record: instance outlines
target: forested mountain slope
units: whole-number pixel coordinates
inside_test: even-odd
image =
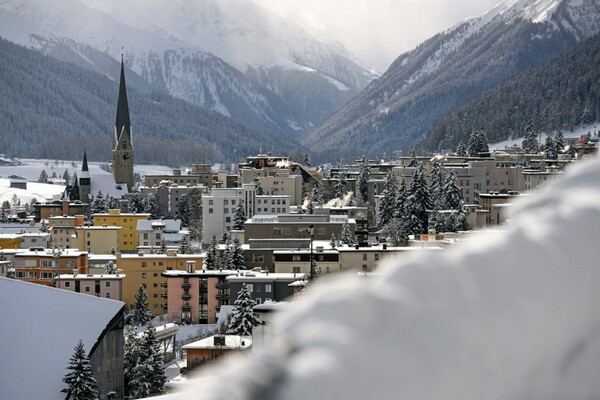
[[[461,142],[467,143],[470,132],[477,130],[484,131],[491,142],[495,142],[522,137],[524,129],[530,122],[537,131],[550,132],[561,130],[571,130],[580,125],[589,125],[600,118],[600,33],[582,42],[574,49],[552,59],[546,64],[528,72],[519,74],[472,102],[439,120],[420,145],[430,150],[453,149]]]
[[[0,152],[13,156],[42,158],[75,159],[82,157],[85,142],[91,160],[109,160],[115,115],[118,89],[117,82],[86,69],[63,62],[0,39]],[[159,92],[145,94],[129,87],[128,92],[136,162],[176,165],[187,162],[232,161],[237,158],[256,153],[261,145],[267,150],[294,151],[300,146],[292,140],[270,133],[251,128],[241,122],[201,108]],[[131,72],[126,79],[135,80]]]

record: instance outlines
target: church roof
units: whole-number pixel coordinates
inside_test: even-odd
[[[130,131],[130,117],[129,112],[125,78],[124,65],[123,59],[121,61],[121,67],[118,99],[116,119],[116,124],[115,122],[117,139],[119,139],[124,128],[128,135]]]

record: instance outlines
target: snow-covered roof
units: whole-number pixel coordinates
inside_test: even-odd
[[[288,281],[300,278],[304,275],[303,274],[297,273],[267,273],[249,272],[232,275],[226,277],[227,281],[234,282],[262,281],[266,280],[269,281]]]
[[[59,391],[66,386],[62,381],[70,358],[78,341],[82,340],[87,352],[91,350],[111,319],[117,315],[124,305],[122,302],[63,290],[0,277],[0,303],[3,307],[2,314],[3,322],[0,326],[0,335],[2,339],[0,363],[0,394],[3,399],[33,399],[61,400],[65,397]]]
[[[107,280],[121,280],[127,276],[124,274],[62,274],[58,276],[58,280],[96,280],[100,279]]]
[[[265,351],[223,366],[199,387],[192,383],[182,399],[192,399],[202,388],[205,399],[216,399],[227,393],[228,400],[259,399],[270,393],[283,393],[286,400],[339,398],[476,399],[575,399],[596,398],[600,392],[598,373],[600,369],[600,274],[597,235],[600,224],[600,158],[578,165],[512,210],[511,221],[505,233],[487,234],[442,254],[420,253],[400,263],[389,262],[379,275],[364,279],[352,275],[316,284],[273,323],[273,343]]]
[[[245,349],[251,347],[252,343],[252,339],[251,336],[228,335],[224,335],[225,339],[225,346],[221,346],[219,345],[215,346],[214,341],[215,336],[211,336],[198,341],[187,344],[182,347],[184,350],[199,349],[221,349],[225,348],[234,349]]]
[[[164,231],[177,232],[181,229],[181,220],[168,219],[160,220],[138,220],[137,225],[137,231],[152,231],[153,227],[157,227],[162,226]]]

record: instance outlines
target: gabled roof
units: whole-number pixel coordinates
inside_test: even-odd
[[[81,339],[87,353],[92,349],[109,323],[124,307],[123,302],[101,298],[11,279],[0,278],[0,304],[3,304],[3,321],[0,325],[0,336],[3,342],[0,360],[0,391],[4,399],[32,399],[63,400],[65,395],[59,392],[65,385],[62,381],[70,358],[77,343]]]

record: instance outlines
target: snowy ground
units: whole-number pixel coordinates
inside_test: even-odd
[[[596,125],[592,126],[587,126],[578,128],[573,131],[566,131],[562,132],[565,138],[578,138],[582,135],[586,135],[589,133],[593,134],[599,130],[600,126]],[[521,146],[524,138],[517,138],[519,139],[508,140],[496,143],[490,143],[489,146],[490,150],[503,150],[511,147],[516,144],[516,145]],[[548,133],[541,133],[541,137],[542,145],[545,141]],[[539,141],[539,134],[538,139]]]
[[[16,166],[0,166],[0,203],[6,200],[11,201],[13,195],[17,195],[22,204],[30,202],[34,198],[40,201],[48,199],[52,199],[56,195],[60,196],[64,190],[64,185],[59,185],[41,184],[36,182],[44,169],[50,178],[55,172],[58,177],[62,177],[66,169],[71,176],[75,173],[80,174],[81,170],[81,161],[75,161],[35,159],[18,159],[24,164]],[[168,174],[172,173],[172,168],[164,166],[154,165],[134,165],[134,171],[142,176],[147,175],[164,174]],[[10,188],[8,177],[12,175],[17,175],[28,179],[28,190]],[[108,173],[100,168],[99,166],[106,163],[95,162],[89,162],[88,167],[92,175],[103,175]]]

